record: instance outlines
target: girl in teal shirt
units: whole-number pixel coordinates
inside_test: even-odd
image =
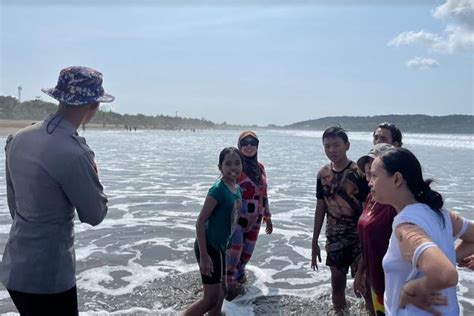
[[[209,190],[196,223],[196,232],[195,253],[199,265],[203,287],[203,297],[189,306],[183,315],[202,315],[206,313],[210,315],[220,315],[225,293],[225,280],[224,276],[226,264],[225,255],[229,240],[236,225],[241,204],[241,191],[236,181],[242,170],[242,161],[238,148],[228,147],[221,150],[218,167],[221,172],[221,177]]]

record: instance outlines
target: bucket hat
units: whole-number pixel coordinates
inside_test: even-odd
[[[81,66],[72,66],[61,70],[56,87],[48,89],[41,89],[41,91],[55,99],[67,105],[74,106],[79,106],[97,102],[112,102],[115,98],[105,92],[102,86],[102,73],[94,69]]]
[[[362,171],[364,171],[365,164],[367,163],[368,159],[374,159],[379,155],[385,151],[394,147],[393,145],[385,143],[381,143],[374,145],[367,154],[361,157],[357,160],[357,164],[358,168]]]

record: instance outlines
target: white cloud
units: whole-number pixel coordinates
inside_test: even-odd
[[[441,43],[438,47],[435,47],[435,50],[446,53],[467,52],[474,52],[474,29],[469,29],[464,27],[458,26],[449,25],[446,30],[447,39]]]
[[[406,64],[408,68],[419,70],[429,69],[438,68],[439,64],[436,60],[431,58],[415,57],[407,62]]]
[[[422,30],[418,32],[410,31],[404,32],[400,34],[389,42],[387,46],[393,46],[397,47],[405,45],[415,44],[419,43],[430,47],[439,44],[443,39],[438,35]]]
[[[405,45],[420,44],[426,46],[429,52],[436,53],[450,54],[459,53],[466,53],[474,52],[474,0],[447,0],[446,2],[435,9],[432,15],[436,18],[444,20],[448,23],[442,35],[435,34],[422,30],[418,32],[412,31],[407,31],[401,33],[390,41],[389,40],[388,46],[400,47]]]
[[[474,1],[470,0],[448,0],[447,2],[440,6],[435,9],[433,16],[440,19],[452,19],[456,23],[461,25],[471,30],[474,30]]]

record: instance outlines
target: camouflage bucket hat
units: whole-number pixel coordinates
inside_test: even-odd
[[[91,68],[79,66],[73,66],[61,70],[56,87],[49,89],[41,89],[44,93],[65,104],[72,106],[79,106],[97,102],[112,102],[115,98],[105,92],[102,86],[102,73]]]

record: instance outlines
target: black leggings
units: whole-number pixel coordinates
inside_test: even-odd
[[[75,285],[73,288],[65,292],[54,294],[35,294],[20,292],[7,289],[13,301],[21,316],[78,316],[77,289]]]

